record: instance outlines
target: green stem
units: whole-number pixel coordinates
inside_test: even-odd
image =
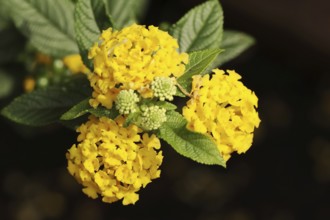
[[[192,94],[188,93],[176,80],[176,85],[180,90],[183,94],[191,98],[192,96]]]

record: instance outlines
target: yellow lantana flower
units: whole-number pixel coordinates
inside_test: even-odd
[[[94,108],[100,104],[110,109],[116,96],[120,90],[126,89],[127,90],[131,89],[137,91],[145,98],[153,96],[150,86],[150,84],[156,76],[169,77],[171,76],[178,77],[184,73],[185,65],[188,61],[188,56],[185,52],[180,54],[177,50],[179,46],[176,39],[172,37],[166,32],[160,30],[156,27],[150,25],[147,29],[145,26],[134,24],[119,31],[115,31],[110,28],[102,32],[98,42],[89,50],[89,58],[93,59],[94,67],[94,72],[88,76],[94,91],[90,103]]]
[[[192,90],[192,97],[183,109],[183,114],[188,122],[187,127],[191,130],[205,134],[212,138],[216,143],[220,152],[225,160],[229,160],[231,152],[243,153],[247,151],[252,144],[253,134],[254,129],[259,126],[260,120],[256,110],[258,99],[254,93],[243,85],[244,84],[238,80],[242,77],[234,71],[227,71],[227,75],[223,70],[215,69],[213,76],[207,75],[202,76],[198,75],[193,77]]]
[[[136,192],[142,187],[144,187],[154,179],[160,176],[159,166],[161,165],[163,157],[161,151],[159,151],[160,145],[160,141],[154,134],[150,136],[146,133],[140,136],[141,129],[134,125],[131,125],[125,128],[122,126],[124,122],[124,118],[120,116],[113,120],[103,117],[99,119],[91,116],[88,122],[80,126],[77,130],[80,133],[78,137],[78,145],[74,144],[68,152],[66,156],[68,160],[68,170],[84,187],[83,192],[92,198],[97,198],[100,194],[102,201],[110,203],[121,200],[124,205],[133,204],[140,198]]]
[[[90,73],[90,71],[83,63],[81,56],[78,54],[73,54],[64,57],[63,60],[64,65],[73,73],[75,74],[78,73],[86,73],[84,74]]]
[[[29,76],[25,78],[23,82],[23,85],[24,91],[28,93],[33,91],[34,90],[36,86],[36,82],[34,78],[31,76]]]

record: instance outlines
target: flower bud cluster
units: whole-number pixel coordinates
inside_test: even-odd
[[[163,77],[155,77],[155,78],[151,83],[151,88],[155,97],[159,98],[161,101],[165,101],[165,99],[172,101],[175,94],[177,90],[175,83],[175,78]]]
[[[137,124],[139,127],[147,131],[154,130],[158,129],[166,119],[166,109],[160,107],[156,105],[145,105],[139,106],[139,101],[144,98],[141,98],[134,90],[131,89],[127,90],[121,90],[117,95],[115,101],[115,106],[121,115],[127,115],[139,111],[140,114],[133,120],[133,123]],[[171,101],[176,92],[176,83],[174,78],[166,77],[155,77],[155,79],[151,82],[150,86],[152,90],[154,97],[158,98],[161,101],[165,101],[166,99]]]
[[[136,103],[139,102],[139,98],[137,94],[132,90],[131,89],[129,90],[124,90],[120,91],[115,100],[116,108],[119,112],[121,114],[128,114],[133,113],[135,112],[137,107]]]
[[[151,130],[155,130],[159,128],[166,120],[166,109],[162,108],[158,106],[149,106],[151,107],[147,107],[143,108],[142,113],[141,120],[140,118],[139,126],[143,129],[148,131]]]

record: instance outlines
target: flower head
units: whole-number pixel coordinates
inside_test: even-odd
[[[169,76],[179,77],[184,73],[185,65],[188,61],[188,56],[185,52],[180,54],[177,50],[178,46],[177,40],[172,37],[166,32],[160,30],[156,27],[150,26],[147,28],[141,25],[134,24],[119,31],[115,31],[110,28],[102,32],[99,43],[97,43],[89,50],[89,58],[93,59],[94,67],[94,72],[88,76],[94,90],[93,97],[90,102],[94,108],[100,104],[110,109],[115,98],[114,94],[118,94],[118,90],[129,89],[135,90],[145,98],[153,96],[150,88],[150,84],[156,76],[171,77]]]
[[[97,198],[100,194],[102,201],[111,203],[122,199],[123,205],[134,204],[139,198],[137,192],[141,187],[145,187],[151,180],[159,177],[160,173],[159,166],[161,165],[163,156],[161,151],[157,151],[160,147],[160,140],[154,135],[149,136],[148,134],[139,135],[141,131],[136,125],[131,125],[125,129],[123,126],[124,118],[120,116],[113,120],[103,117],[99,119],[93,117],[86,123],[81,125],[77,130],[80,133],[78,137],[78,145],[74,144],[68,152],[66,156],[68,160],[68,170],[76,179],[80,183],[84,186],[83,192],[92,198]]]
[[[174,100],[173,99],[174,94],[175,96],[176,90],[175,80],[174,78],[164,77],[155,77],[153,81],[151,83],[151,87],[154,96],[159,98],[162,102],[163,101],[166,99],[170,101]]]
[[[254,93],[243,85],[239,80],[241,77],[234,71],[227,71],[228,75],[223,70],[215,69],[211,79],[209,75],[202,76],[198,75],[193,77],[193,82],[192,89],[193,97],[187,102],[187,106],[183,107],[183,114],[188,122],[187,127],[191,130],[205,134],[211,137],[216,143],[220,152],[226,161],[229,159],[232,152],[236,151],[240,153],[246,152],[252,144],[253,134],[254,129],[259,126],[260,120],[256,110],[258,99]]]
[[[135,112],[137,107],[136,104],[139,100],[139,97],[135,94],[133,90],[129,89],[131,90],[121,90],[117,96],[115,101],[116,107],[120,114],[127,114]]]
[[[149,131],[150,130],[155,130],[157,129],[167,120],[166,115],[166,109],[162,108],[158,106],[151,106],[143,108],[142,116],[138,122],[138,125],[145,130]]]

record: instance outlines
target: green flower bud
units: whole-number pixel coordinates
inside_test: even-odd
[[[140,119],[139,122],[139,126],[145,130],[154,130],[159,128],[162,124],[162,123],[166,121],[166,109],[162,108],[161,108],[158,106],[152,106],[144,108]]]
[[[40,77],[37,81],[37,86],[41,88],[44,88],[48,86],[49,84],[49,79],[45,76]]]
[[[57,70],[62,70],[64,68],[64,64],[62,60],[58,59],[56,59],[53,64],[54,68]]]
[[[117,96],[115,102],[116,109],[118,110],[120,114],[129,114],[135,112],[137,107],[136,103],[139,102],[139,98],[137,94],[132,90],[131,89],[129,90],[121,90]]]
[[[174,100],[173,99],[173,95],[177,94],[176,93],[176,89],[175,80],[174,78],[164,77],[155,77],[153,81],[151,83],[151,89],[153,90],[154,96],[159,98],[159,100],[163,101],[166,99],[170,101]]]

